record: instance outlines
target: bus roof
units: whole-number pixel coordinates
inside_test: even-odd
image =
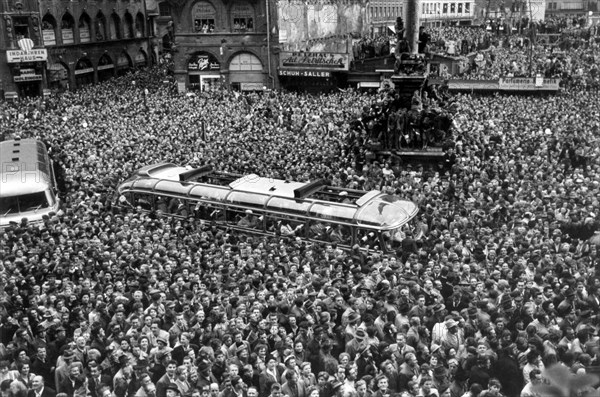
[[[33,139],[18,139],[0,142],[0,157],[2,161],[0,173],[0,196],[6,197],[37,192],[44,191],[50,188],[51,176],[50,164],[45,145],[40,141]]]
[[[378,191],[355,191],[327,186],[323,181],[305,182],[293,182],[277,179],[260,177],[254,174],[236,178],[227,185],[218,185],[182,180],[181,175],[192,174],[193,169],[168,163],[145,166],[136,172],[136,176],[129,179],[119,186],[121,194],[124,190],[151,191],[156,195],[194,197],[236,205],[245,205],[255,207],[264,207],[275,212],[283,212],[293,215],[302,215],[333,221],[355,223],[368,228],[382,228],[391,229],[405,224],[417,214],[418,208],[414,203],[396,198]],[[325,187],[330,197],[343,196],[349,191],[356,200],[348,202],[330,201],[315,197],[316,193],[324,193]],[[211,172],[206,170],[207,176]]]

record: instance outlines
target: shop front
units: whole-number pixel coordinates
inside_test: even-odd
[[[278,74],[281,85],[288,89],[298,91],[326,91],[345,83],[349,66],[349,55],[342,53],[334,53],[314,52],[310,53],[302,52],[282,52],[280,55],[280,62],[278,70]]]
[[[252,53],[239,53],[232,58],[229,64],[229,82],[232,88],[241,91],[261,91],[266,89],[267,83],[263,65],[260,59]]]
[[[69,71],[66,65],[61,62],[57,63],[49,63],[47,66],[46,72],[48,84],[48,88],[53,91],[58,92],[65,91],[69,89]]]
[[[90,60],[86,58],[82,58],[77,61],[74,72],[75,76],[75,81],[76,87],[80,87],[85,85],[94,84],[94,69],[92,64]]]
[[[106,53],[100,58],[97,69],[98,75],[98,81],[101,82],[106,81],[114,77],[115,70],[115,66],[111,58]]]
[[[46,49],[24,48],[20,50],[6,50],[7,62],[10,66],[15,89],[14,90],[6,90],[5,97],[34,97],[42,94],[45,66],[48,57]]]
[[[213,87],[221,84],[222,80],[220,64],[216,57],[209,53],[205,52],[199,52],[194,54],[189,58],[187,67],[188,71],[188,89],[193,90],[204,91],[209,90]]]
[[[130,58],[128,54],[125,52],[123,52],[118,55],[117,60],[117,76],[123,76],[130,72],[133,68],[133,63]]]

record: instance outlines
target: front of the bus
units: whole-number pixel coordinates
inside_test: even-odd
[[[414,203],[410,201],[400,199],[395,196],[387,194],[380,194],[364,205],[357,214],[357,223],[360,225],[374,227],[378,229],[379,233],[380,246],[384,252],[391,253],[400,253],[402,248],[402,244],[405,239],[410,238],[416,240],[420,239],[421,235],[417,223],[418,206]]]
[[[0,228],[5,228],[12,224],[20,224],[25,218],[29,224],[42,222],[44,215],[48,215],[52,213],[58,213],[60,209],[59,200],[54,191],[52,182],[46,174],[37,170],[33,170],[29,171],[16,168],[13,170],[7,168],[1,173],[0,188]]]

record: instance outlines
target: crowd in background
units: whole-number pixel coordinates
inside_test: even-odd
[[[35,226],[24,220],[1,232],[0,299],[0,384],[3,397],[193,397],[212,396],[371,397],[534,397],[545,367],[558,363],[578,375],[599,366],[600,286],[600,159],[600,92],[568,89],[556,96],[457,96],[451,99],[454,119],[442,163],[434,167],[368,160],[362,114],[396,99],[391,92],[363,94],[352,89],[319,95],[279,92],[244,94],[224,89],[182,96],[165,82],[164,70],[150,69],[43,101],[0,102],[0,129],[4,139],[17,136],[43,139],[60,168],[64,209]],[[158,162],[195,165],[211,164],[216,170],[301,181],[325,178],[337,186],[367,190],[378,189],[419,204],[416,221],[424,236],[408,236],[399,255],[340,249],[334,244],[311,244],[293,236],[250,237],[191,218],[181,220],[114,207],[116,186],[139,167]]]

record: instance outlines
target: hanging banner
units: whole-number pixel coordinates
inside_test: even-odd
[[[45,45],[49,46],[56,45],[56,40],[55,33],[54,29],[45,29],[43,30],[42,31],[43,41]]]
[[[90,31],[89,27],[80,27],[80,40],[82,43],[86,43],[91,41]]]
[[[70,44],[74,43],[74,37],[73,30],[71,29],[62,29],[62,34],[63,44]]]

